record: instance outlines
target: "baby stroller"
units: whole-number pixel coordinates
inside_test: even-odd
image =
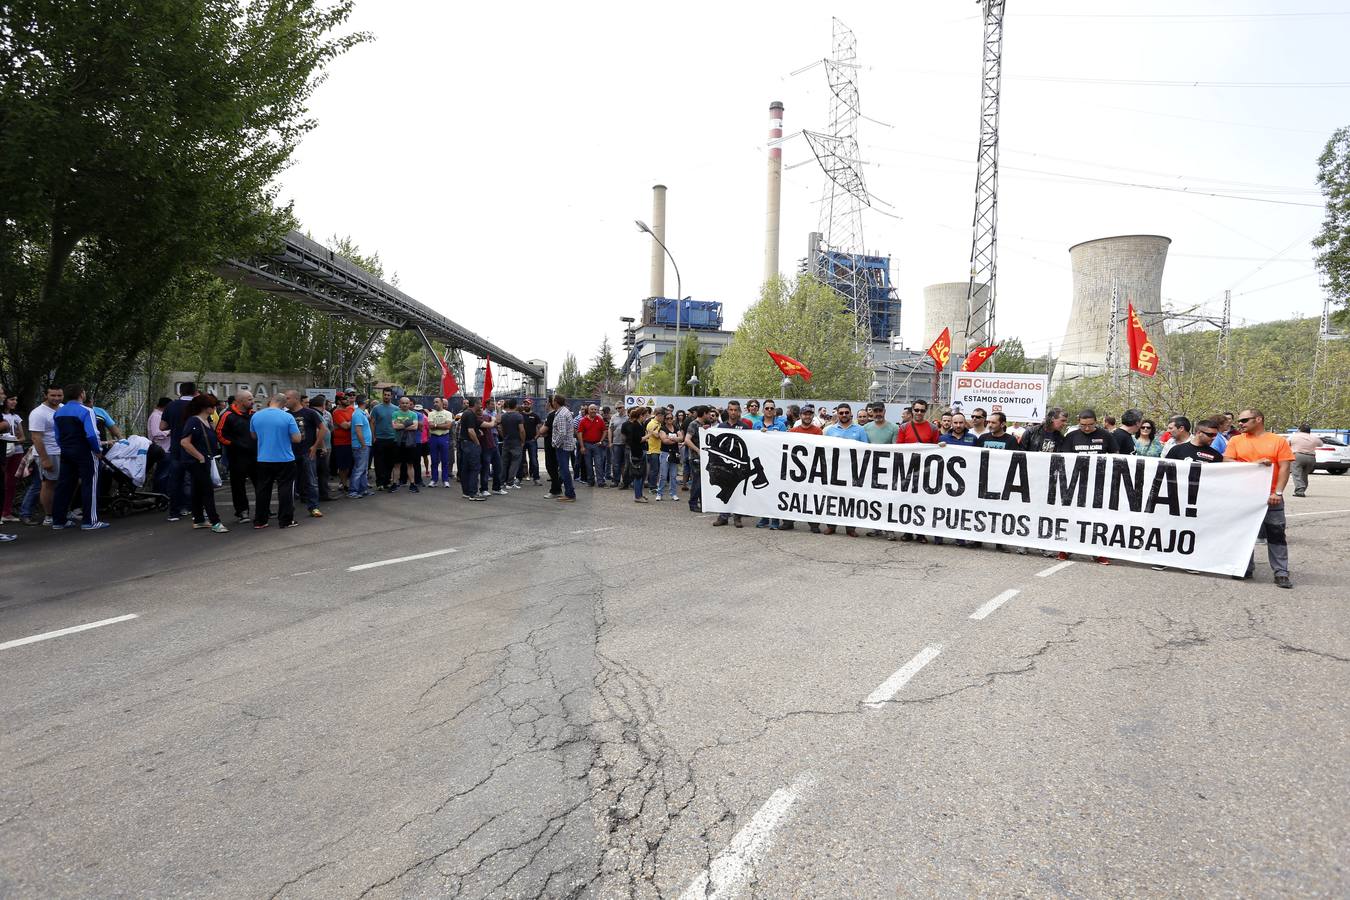
[[[153,455],[163,456],[163,450],[144,437],[133,435],[109,446],[100,461],[100,473],[108,477],[100,478],[99,506],[112,518],[121,518],[136,512],[151,510],[166,511],[171,500],[167,494],[143,490],[149,458]]]

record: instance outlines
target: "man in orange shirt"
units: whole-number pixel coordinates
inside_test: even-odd
[[[1273,571],[1276,586],[1287,589],[1293,587],[1289,574],[1284,501],[1283,492],[1289,476],[1294,454],[1288,442],[1281,436],[1265,432],[1263,412],[1250,408],[1243,411],[1236,420],[1239,432],[1229,440],[1224,452],[1225,461],[1252,462],[1273,468],[1271,488],[1265,517],[1259,533],[1266,539],[1269,563]],[[1254,572],[1254,555],[1244,577],[1251,578]]]

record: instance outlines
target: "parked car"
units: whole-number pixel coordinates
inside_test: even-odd
[[[1323,470],[1331,474],[1344,474],[1350,467],[1350,447],[1343,441],[1334,437],[1320,436],[1321,445],[1316,448],[1315,458],[1316,458],[1315,470]]]

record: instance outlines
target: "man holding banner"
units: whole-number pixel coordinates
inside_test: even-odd
[[[1291,446],[1283,437],[1265,432],[1263,412],[1249,408],[1240,413],[1237,422],[1239,433],[1229,440],[1224,452],[1224,461],[1254,462],[1263,467],[1272,467],[1270,490],[1260,528],[1260,535],[1266,539],[1269,563],[1274,573],[1274,583],[1279,587],[1287,589],[1294,587],[1289,575],[1285,512],[1283,494],[1294,457]],[[1254,575],[1254,552],[1248,562],[1243,579]]]

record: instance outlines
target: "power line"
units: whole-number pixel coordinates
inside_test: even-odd
[[[1350,16],[1350,12],[1291,12],[1289,13],[1208,13],[1186,14],[1147,14],[1143,13],[1129,14],[1099,13],[1021,13],[1018,18],[1108,19],[1150,19],[1173,20],[1235,20],[1277,18],[1305,18]]]
[[[1005,76],[1010,79],[1056,83],[1076,83],[1100,85],[1115,85],[1145,87],[1205,87],[1228,88],[1350,88],[1350,81],[1288,82],[1253,82],[1167,79],[1119,79],[1083,76],[1035,75],[1010,75]],[[867,68],[884,68],[900,72],[966,79],[970,77],[969,73],[904,67],[879,66]]]

